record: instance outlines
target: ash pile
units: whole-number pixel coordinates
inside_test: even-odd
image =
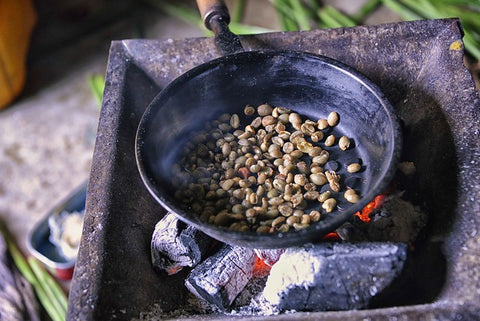
[[[394,295],[408,272],[409,258],[413,243],[426,223],[426,215],[401,197],[401,193],[382,196],[381,204],[369,209],[369,213],[358,213],[353,220],[342,225],[335,233],[328,235],[323,242],[285,249],[251,249],[221,243],[179,220],[172,213],[167,213],[157,224],[152,238],[151,249],[153,266],[158,273],[172,275],[188,268],[184,285],[198,302],[192,304],[205,307],[202,312],[227,313],[235,315],[266,315],[297,311],[325,311],[363,309],[378,305],[382,298]]]

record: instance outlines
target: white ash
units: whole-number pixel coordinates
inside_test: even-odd
[[[278,262],[272,267],[271,273],[268,279],[263,293],[266,299],[273,305],[278,305],[282,299],[282,289],[286,283],[294,287],[302,287],[306,289],[315,282],[316,271],[319,271],[322,263],[320,258],[313,258],[306,252],[300,251],[286,256],[282,256]],[[292,264],[292,262],[308,262],[308,264]],[[274,273],[277,271],[282,271],[282,273]]]

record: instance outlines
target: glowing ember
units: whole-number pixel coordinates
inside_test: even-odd
[[[373,210],[378,208],[382,205],[384,201],[386,196],[384,195],[379,195],[375,197],[375,199],[368,204],[363,208],[361,212],[358,212],[354,214],[354,215],[358,217],[364,222],[368,222],[372,219],[368,216]]]
[[[322,238],[322,241],[336,241],[341,240],[340,236],[336,233],[338,232],[332,232],[330,233],[329,233]]]
[[[264,276],[269,274],[271,267],[272,266],[267,265],[263,260],[257,257],[256,257],[254,265],[253,274],[257,276]]]
[[[172,267],[167,271],[168,275],[172,275],[175,274],[181,270],[182,270],[183,267],[181,266],[174,266],[176,267]]]

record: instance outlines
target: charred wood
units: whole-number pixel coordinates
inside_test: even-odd
[[[272,268],[262,295],[269,304],[281,310],[295,310],[314,311],[359,309],[367,307],[372,298],[376,296],[392,282],[402,270],[407,256],[405,244],[393,243],[329,244],[325,243],[306,248],[293,248],[286,251]]]
[[[151,251],[152,263],[155,269],[160,271],[164,271],[170,274],[174,274],[180,271],[184,267],[192,267],[198,264],[204,257],[212,245],[212,239],[208,236],[194,227],[186,224],[181,221],[172,213],[167,213],[156,225],[152,238],[151,245]]]
[[[192,270],[185,282],[188,289],[196,296],[212,304],[223,311],[227,309],[253,276],[254,272],[255,262],[257,258],[253,249],[225,245],[216,253],[208,258]]]

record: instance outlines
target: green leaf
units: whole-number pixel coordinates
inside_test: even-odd
[[[102,103],[102,102],[105,83],[105,79],[103,76],[97,75],[90,75],[88,79],[91,91],[95,99],[99,105],[100,107]]]

